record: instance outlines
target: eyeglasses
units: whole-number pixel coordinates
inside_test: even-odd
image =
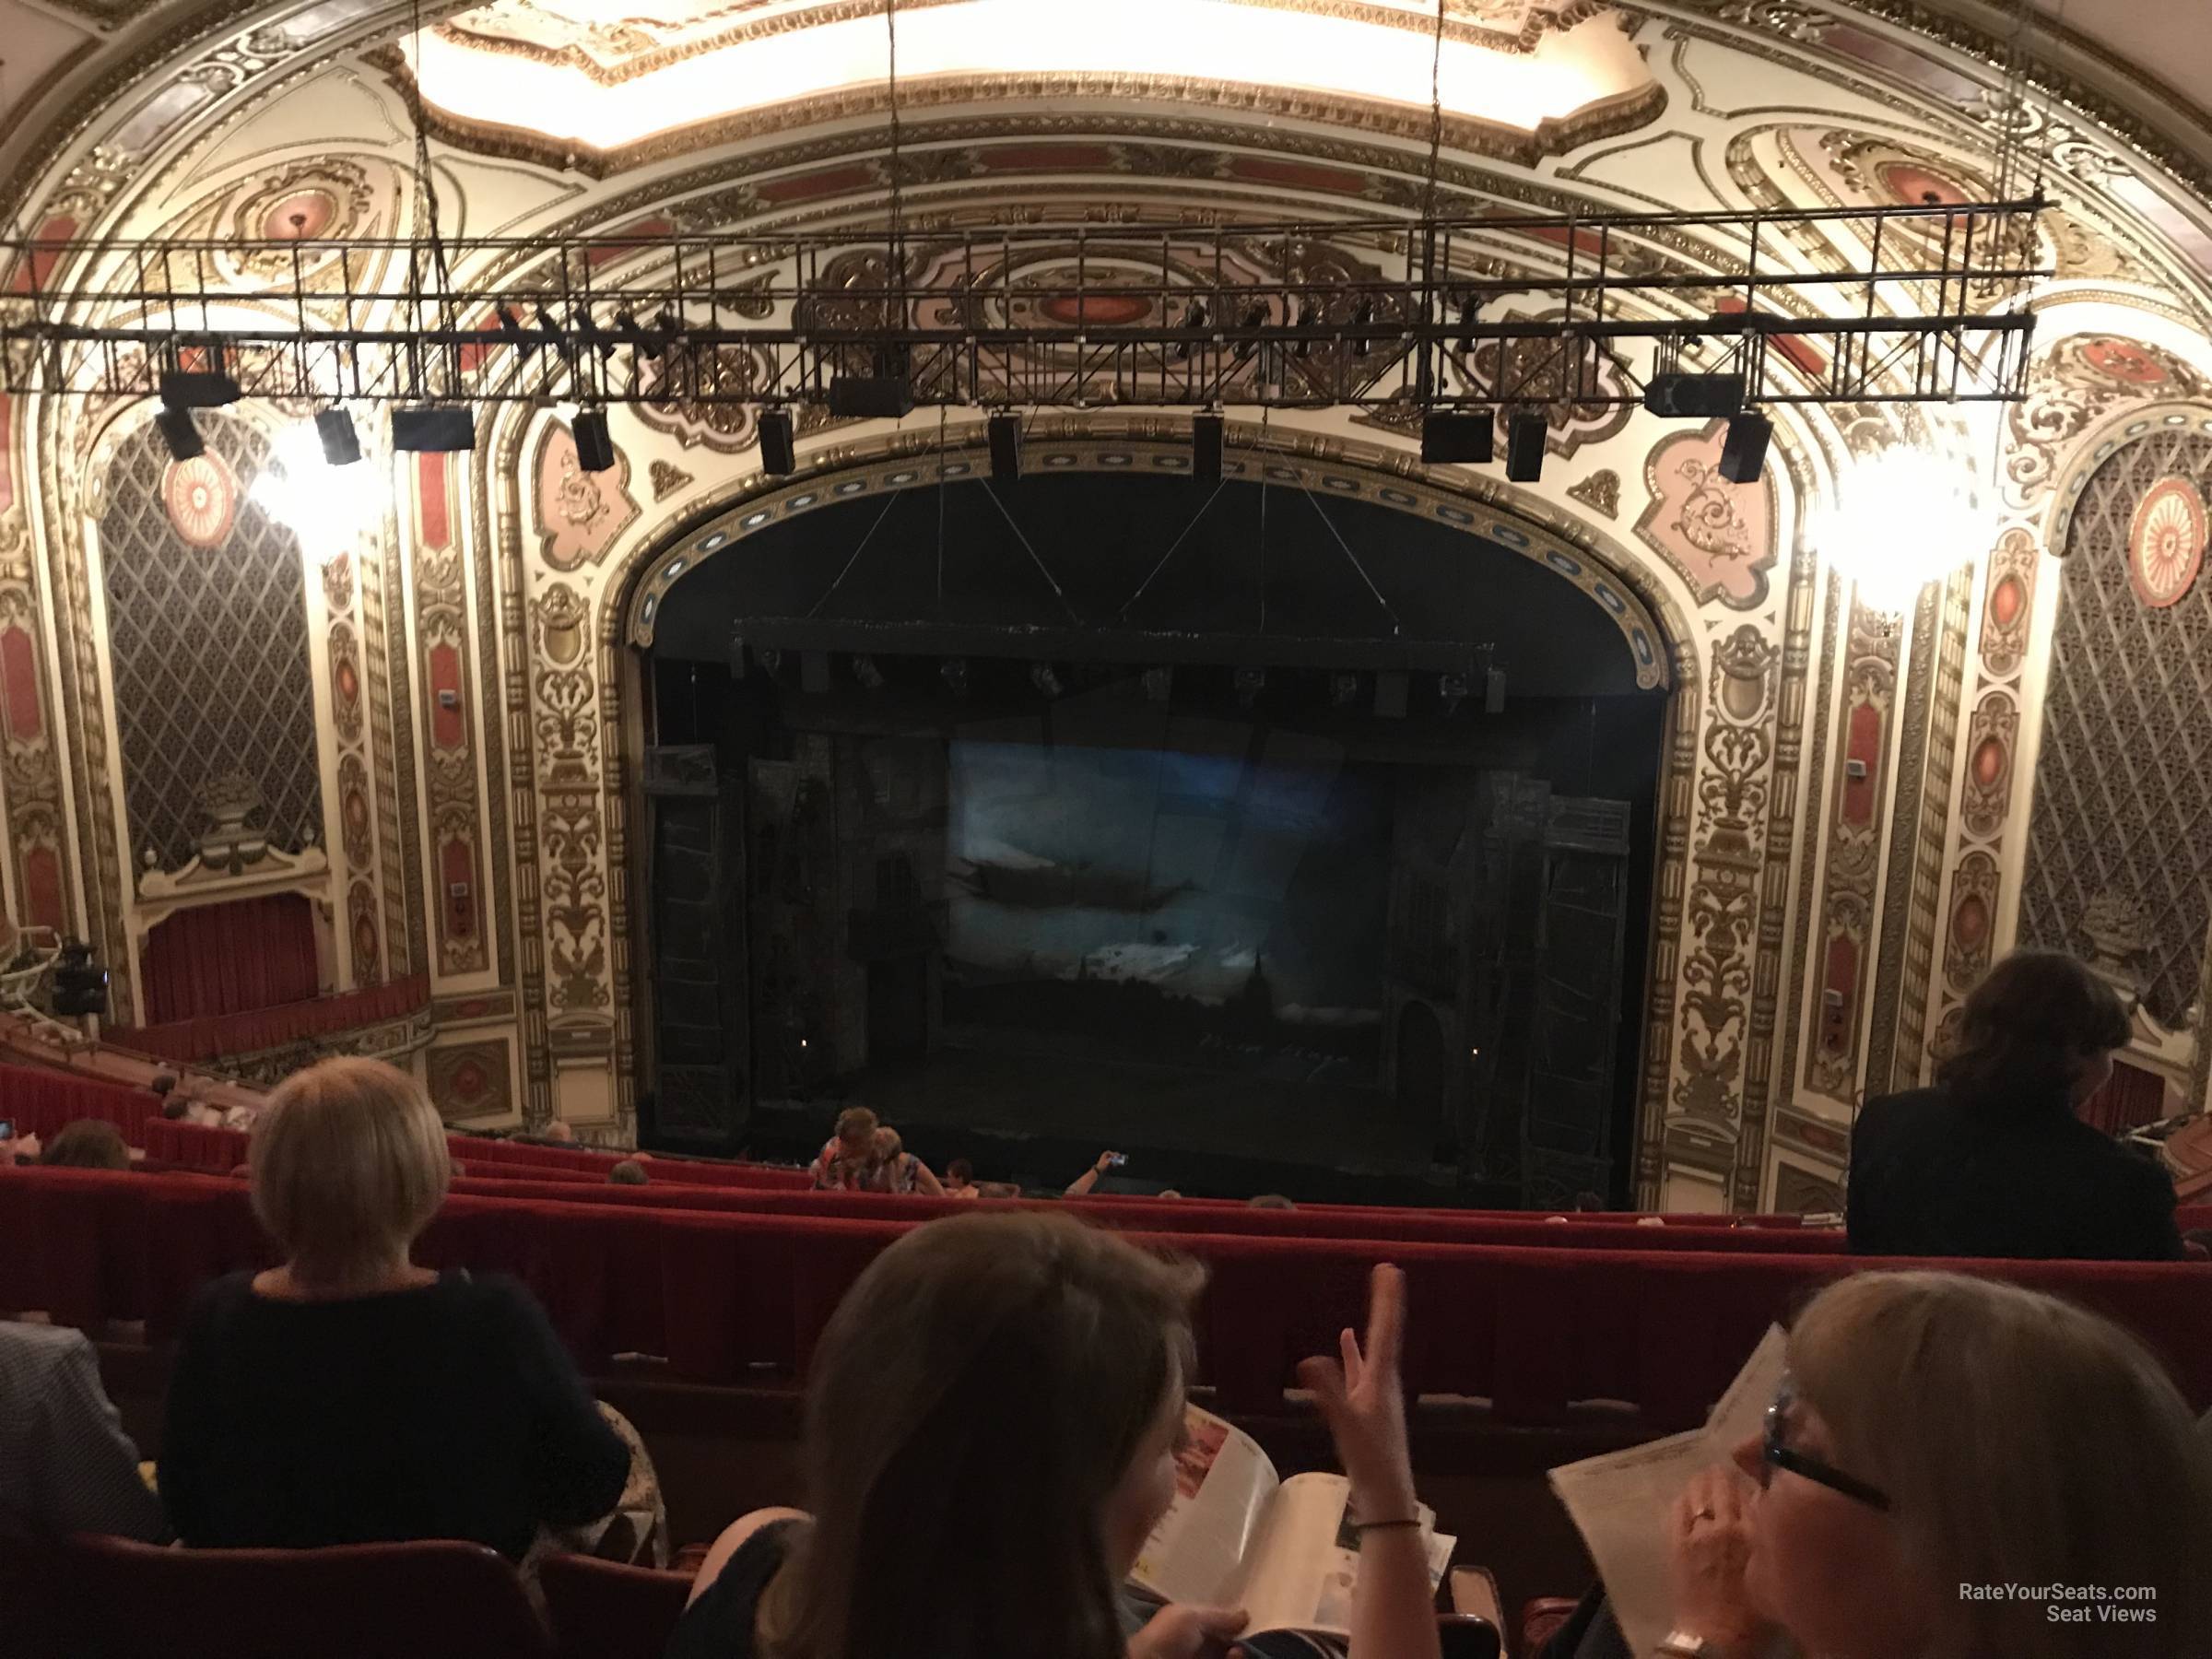
[[[1889,1498],[1877,1488],[1785,1444],[1783,1435],[1790,1407],[1795,1401],[1794,1382],[1785,1375],[1766,1415],[1763,1453],[1765,1463],[1771,1467],[1784,1469],[1886,1513],[1891,1508]]]

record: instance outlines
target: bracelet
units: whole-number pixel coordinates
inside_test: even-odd
[[[1414,1527],[1418,1528],[1423,1524],[1418,1516],[1414,1517],[1354,1523],[1351,1530],[1359,1534],[1372,1530]]]

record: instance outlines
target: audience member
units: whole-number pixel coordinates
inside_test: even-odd
[[[624,1159],[615,1163],[607,1172],[610,1184],[644,1185],[649,1183],[650,1177],[642,1163],[633,1159]]]
[[[65,1328],[0,1322],[0,1540],[61,1536],[78,1530],[162,1543],[171,1535],[159,1501],[138,1475],[138,1456],[101,1384],[95,1351],[85,1335]]]
[[[2128,1040],[2128,1020],[2115,992],[2084,965],[2063,954],[2021,950],[1998,963],[1965,1001],[1957,1050],[1937,1067],[1938,1085],[1867,1102],[1853,1129],[1847,1194],[1849,1247],[1864,1253],[2112,1259],[2171,1259],[2182,1256],[2172,1182],[2161,1167],[2126,1152],[2076,1114],[2111,1075],[2112,1052]]]
[[[182,1539],[195,1546],[303,1547],[410,1537],[475,1539],[520,1560],[538,1527],[579,1526],[613,1508],[629,1473],[629,1450],[602,1417],[535,1301],[509,1279],[416,1267],[410,1246],[443,1200],[449,1179],[448,1142],[437,1113],[414,1080],[382,1062],[335,1058],[292,1076],[273,1093],[251,1146],[253,1208],[287,1256],[283,1267],[229,1276],[206,1288],[193,1307],[174,1365],[160,1469],[161,1496]]]
[[[43,1147],[39,1160],[42,1165],[85,1169],[116,1171],[129,1170],[133,1152],[117,1125],[103,1119],[77,1119],[63,1126]]]
[[[870,1185],[876,1154],[874,1138],[878,1124],[874,1111],[855,1105],[841,1111],[835,1122],[832,1137],[822,1148],[808,1170],[814,1190],[862,1191]]]
[[[548,1144],[558,1146],[572,1146],[576,1144],[577,1137],[573,1127],[564,1120],[555,1119],[548,1123],[541,1133],[543,1140]]]
[[[1257,1209],[1284,1210],[1295,1210],[1297,1206],[1293,1200],[1283,1194],[1269,1193],[1255,1195],[1247,1200],[1247,1207]]]
[[[2212,1453],[2182,1397],[2154,1359],[2127,1333],[2067,1303],[2002,1283],[1932,1273],[1863,1274],[1847,1278],[1814,1299],[1789,1335],[1789,1376],[1768,1418],[1767,1432],[1691,1483],[1669,1521],[1677,1634],[1701,1640],[1710,1659],[1746,1659],[1776,1626],[1806,1653],[1848,1659],[2201,1659],[2212,1643]],[[2012,1594],[2012,1585],[2148,1593],[2127,1606],[2156,1615],[2147,1621],[2105,1619],[2093,1606]]]
[[[1105,1171],[1126,1161],[1124,1155],[1113,1151],[1105,1151],[1100,1153],[1091,1168],[1086,1171],[1065,1188],[1063,1195],[1071,1197],[1086,1195],[1090,1193]]]
[[[945,1175],[941,1180],[946,1196],[961,1199],[972,1199],[982,1196],[982,1189],[974,1182],[972,1163],[967,1158],[954,1158],[947,1163]]]
[[[935,1175],[914,1155],[904,1151],[900,1134],[888,1126],[878,1126],[875,1132],[873,1141],[875,1161],[870,1182],[872,1190],[895,1194],[919,1193],[931,1196],[945,1196],[945,1190]]]
[[[1031,1212],[960,1215],[907,1232],[864,1272],[833,1316],[816,1353],[807,1390],[804,1457],[815,1512],[756,1511],[726,1530],[706,1558],[667,1659],[866,1659],[900,1653],[959,1659],[1035,1654],[1065,1659],[1190,1659],[1244,1627],[1241,1609],[1171,1605],[1139,1627],[1116,1590],[1173,1494],[1193,1350],[1189,1320],[1200,1274],[1190,1265],[1160,1260],[1065,1216]],[[1324,1415],[1367,1522],[1349,1647],[1354,1659],[1437,1659],[1438,1639],[1417,1514],[1399,1376],[1405,1278],[1395,1268],[1377,1267],[1365,1344],[1344,1333],[1344,1362],[1309,1359],[1300,1371]]]
[[[8,1134],[0,1136],[0,1166],[36,1164],[43,1148],[36,1135],[24,1134],[20,1135],[14,1134],[11,1126]]]

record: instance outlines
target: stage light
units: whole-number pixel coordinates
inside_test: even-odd
[[[1186,314],[1183,326],[1190,334],[1196,335],[1204,330],[1207,323],[1207,313],[1202,302],[1193,300]],[[1174,355],[1178,360],[1188,360],[1193,351],[1193,341],[1185,339],[1177,346]]]
[[[881,689],[885,682],[885,676],[870,655],[862,654],[853,657],[852,667],[855,680],[865,688],[872,691]]]
[[[1523,409],[1513,413],[1508,423],[1507,478],[1514,483],[1533,483],[1540,478],[1548,434],[1547,417],[1541,411]]]
[[[1196,482],[1206,485],[1219,485],[1223,470],[1224,418],[1218,413],[1201,413],[1193,418],[1193,456],[1192,474]]]
[[[205,443],[197,430],[189,408],[165,406],[155,415],[154,423],[160,432],[172,460],[181,463],[198,457],[205,453]]]
[[[1460,315],[1461,338],[1457,348],[1464,354],[1472,352],[1476,343],[1474,332],[1477,323],[1481,300],[1479,296],[1469,295],[1463,303]]]
[[[324,459],[326,465],[333,466],[348,465],[359,462],[361,454],[359,434],[349,415],[342,408],[334,407],[319,412],[315,417],[315,426]]]
[[[1051,663],[1038,662],[1031,665],[1030,677],[1037,690],[1048,699],[1055,699],[1062,695],[1065,686]]]
[[[1757,482],[1761,477],[1771,432],[1771,420],[1759,412],[1747,410],[1732,417],[1727,427],[1718,469],[1724,479],[1739,484]]]
[[[1263,667],[1245,666],[1235,669],[1234,684],[1240,705],[1246,709],[1252,709],[1266,684],[1266,672]]]
[[[1709,418],[1733,416],[1743,408],[1747,389],[1746,378],[1741,374],[1669,372],[1653,374],[1646,389],[1642,406],[1651,414],[1668,418]]]
[[[53,1013],[60,1018],[99,1017],[106,1015],[110,974],[94,960],[90,945],[70,939],[63,944],[53,971],[52,1002]]]
[[[549,340],[558,341],[563,338],[563,332],[559,323],[541,304],[535,308],[535,315],[537,327]]]
[[[1321,320],[1319,309],[1310,298],[1301,303],[1297,319],[1297,326],[1302,331],[1316,327]],[[1302,359],[1309,357],[1312,351],[1312,342],[1311,338],[1301,337],[1295,346],[1295,355]]]
[[[1856,464],[1838,480],[1834,500],[1813,519],[1814,544],[1856,584],[1858,601],[1870,609],[1896,616],[1911,608],[1924,585],[1952,569],[1987,543],[1994,531],[1984,492],[1989,484],[1967,460],[1936,455],[1904,444]]]
[[[1469,693],[1469,684],[1465,676],[1455,674],[1440,675],[1438,688],[1443,712],[1447,716],[1454,713]]]
[[[1426,463],[1488,464],[1494,456],[1494,413],[1488,409],[1468,413],[1432,413],[1424,418],[1421,434],[1421,459]]]
[[[1352,353],[1356,357],[1363,357],[1368,354],[1371,343],[1365,332],[1372,327],[1376,312],[1375,302],[1371,297],[1363,297],[1359,301],[1354,314],[1354,327],[1357,334]]]
[[[1332,705],[1339,708],[1348,706],[1358,700],[1360,686],[1359,676],[1354,672],[1337,672],[1332,676],[1330,698]]]
[[[988,418],[987,429],[991,476],[998,481],[1010,483],[1018,480],[1020,474],[1021,429],[1018,417],[1011,411],[994,412]]]
[[[763,471],[771,476],[788,476],[796,470],[794,418],[789,410],[782,408],[766,408],[761,411],[759,421],[759,441]]]
[[[940,665],[940,675],[955,698],[965,698],[968,692],[969,681],[969,665],[966,658],[947,658]]]
[[[468,408],[451,406],[431,406],[394,410],[392,419],[394,449],[404,452],[451,453],[473,451],[476,442],[475,424]]]
[[[587,408],[580,410],[571,426],[579,465],[583,471],[596,474],[612,470],[617,463],[617,453],[611,439],[607,415],[604,409]]]
[[[520,335],[524,329],[519,316],[504,302],[495,305],[495,315],[500,332],[511,338]]]
[[[1157,665],[1144,671],[1141,679],[1147,700],[1161,703],[1168,701],[1171,693],[1173,672],[1170,666]]]
[[[226,371],[167,371],[159,376],[159,398],[165,407],[175,409],[223,406],[240,401],[243,394],[238,382]]]
[[[903,375],[877,375],[865,377],[840,376],[831,379],[829,396],[830,412],[836,418],[900,419],[915,406],[911,386]]]
[[[1486,714],[1496,715],[1503,712],[1506,696],[1506,677],[1503,670],[1492,668],[1485,675],[1484,698],[1484,710]]]

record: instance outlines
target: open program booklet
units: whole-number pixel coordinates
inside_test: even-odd
[[[1630,1653],[1650,1653],[1670,1630],[1671,1601],[1668,1524],[1672,1508],[1694,1475],[1710,1465],[1724,1461],[1742,1439],[1763,1432],[1765,1412],[1774,1396],[1784,1369],[1786,1340],[1781,1328],[1772,1326],[1710,1416],[1705,1427],[1554,1469],[1549,1479],[1589,1548]],[[1776,1659],[1792,1652],[1786,1641],[1779,1638],[1759,1659]]]
[[[1283,1481],[1258,1443],[1227,1421],[1194,1406],[1186,1408],[1186,1441],[1176,1459],[1176,1493],[1169,1508],[1147,1539],[1130,1575],[1135,1587],[1161,1601],[1243,1607],[1250,1619],[1240,1644],[1272,1652],[1272,1647],[1248,1640],[1273,1632],[1347,1638],[1360,1541],[1347,1512],[1351,1485],[1341,1476],[1306,1473]],[[1456,1539],[1433,1533],[1433,1512],[1423,1505],[1420,1514],[1433,1591],[1441,1581]]]

